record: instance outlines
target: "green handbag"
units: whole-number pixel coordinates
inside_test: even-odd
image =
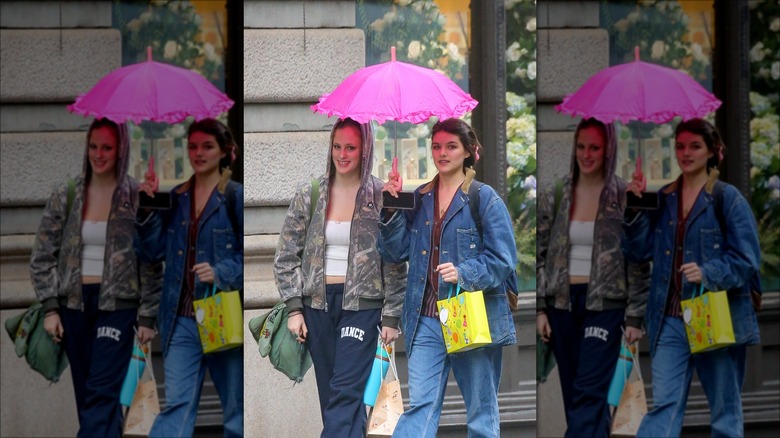
[[[35,302],[26,312],[10,318],[5,321],[5,328],[14,343],[16,356],[20,357],[24,356],[27,362],[33,370],[39,373],[52,383],[56,383],[64,370],[69,364],[63,348],[59,344],[55,343],[43,327],[44,317],[41,303]]]

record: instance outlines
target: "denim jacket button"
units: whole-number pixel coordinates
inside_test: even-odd
[[[178,252],[178,255],[182,255],[183,253],[182,249],[181,251],[180,249]]]
[[[670,251],[668,250],[666,250],[665,252],[665,256],[666,254],[667,256],[670,255]]]
[[[429,221],[426,220],[425,223],[425,225],[429,225]]]
[[[427,251],[426,250],[422,250],[422,255],[426,255],[427,253]]]

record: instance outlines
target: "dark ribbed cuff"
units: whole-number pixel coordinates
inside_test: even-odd
[[[382,326],[391,328],[398,329],[400,320],[400,318],[388,316],[383,316],[382,319]]]
[[[147,328],[154,329],[156,319],[155,317],[139,316],[138,319],[138,326],[141,327],[145,327]]]
[[[60,306],[57,297],[51,297],[42,301],[42,311],[45,313],[51,310],[58,310]]]
[[[295,310],[301,310],[303,309],[303,305],[302,298],[300,297],[293,297],[289,299],[285,302],[285,303],[288,313]]]
[[[625,322],[626,326],[629,327],[633,327],[638,329],[642,329],[641,328],[643,322],[643,318],[641,317],[627,316]]]

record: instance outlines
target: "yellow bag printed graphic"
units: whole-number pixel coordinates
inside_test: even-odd
[[[456,294],[452,296],[453,285],[450,289],[447,299],[437,301],[437,306],[446,348],[448,353],[452,353],[471,350],[492,343],[487,318],[483,292],[481,291],[461,293],[459,284],[457,287]]]
[[[238,291],[222,292],[216,293],[216,285],[214,285],[209,296],[208,292],[204,298],[193,301],[194,310],[204,354],[221,351],[243,345],[243,314],[240,295]]]
[[[732,324],[728,299],[726,291],[709,292],[703,293],[703,286],[699,285],[698,294],[694,292],[692,298],[680,301],[691,353],[697,353],[709,351],[727,346],[735,343],[735,339]]]

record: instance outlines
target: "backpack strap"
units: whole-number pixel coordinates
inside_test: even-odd
[[[75,179],[69,179],[67,183],[68,187],[67,189],[67,193],[66,210],[65,215],[66,223],[69,216],[73,203],[75,196],[75,186],[76,182]]]
[[[557,180],[554,195],[554,200],[553,219],[557,215],[561,202],[563,194],[563,180]]]
[[[235,212],[236,203],[235,200],[235,195],[238,187],[238,183],[232,180],[229,180],[225,189],[224,195],[225,199],[225,205],[227,209],[228,216],[235,234],[237,235],[237,238],[243,238],[243,236],[238,236],[237,234],[240,230],[238,224],[239,222]]]
[[[482,225],[481,216],[479,210],[479,192],[481,188],[484,184],[481,182],[473,180],[468,190],[469,206],[471,215],[476,225],[476,227],[480,236],[480,239],[482,239]]]
[[[724,209],[723,204],[724,204],[723,197],[724,187],[725,185],[721,180],[716,180],[712,191],[713,201],[713,205],[715,212],[716,217],[722,234],[725,238],[726,230],[726,225]]]
[[[320,182],[318,178],[311,179],[311,189],[310,206],[309,225],[311,222],[312,218],[315,211],[316,205],[319,195]]]

